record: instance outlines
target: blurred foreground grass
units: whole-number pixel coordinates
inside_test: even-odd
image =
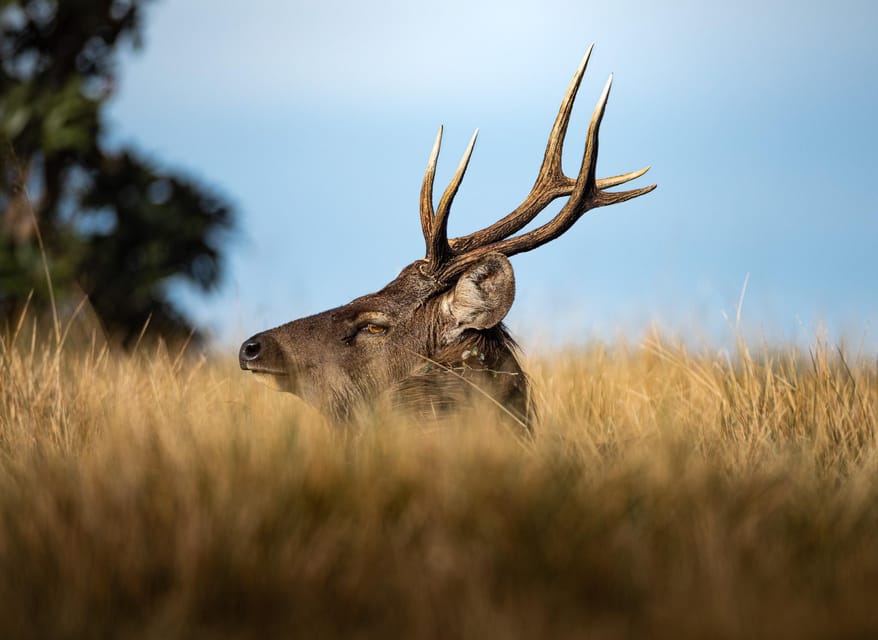
[[[655,337],[635,346],[589,347],[530,362],[542,415],[533,440],[522,440],[503,427],[472,418],[456,426],[430,428],[384,419],[345,432],[324,423],[290,396],[273,393],[237,370],[232,361],[179,358],[161,349],[128,357],[93,348],[56,348],[55,340],[24,332],[0,342],[0,638],[476,637],[522,638],[711,637],[874,637],[878,632],[878,459],[875,440],[878,409],[878,362],[848,357],[824,344],[802,353],[790,347],[749,353],[743,343],[733,357],[711,352],[695,355]]]

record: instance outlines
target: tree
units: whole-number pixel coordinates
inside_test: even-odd
[[[206,291],[216,285],[221,272],[221,236],[231,228],[233,217],[230,207],[190,179],[160,171],[131,149],[108,150],[103,142],[106,128],[101,112],[115,85],[115,53],[123,45],[139,46],[145,0],[0,0],[0,211],[0,327],[16,318],[30,296],[36,309],[47,311],[53,294],[59,306],[69,305],[76,291],[84,291],[107,333],[131,345],[149,317],[150,329],[169,339],[185,338],[192,330],[189,321],[167,296],[170,280],[188,282]],[[42,255],[48,258],[53,290],[47,288]]]

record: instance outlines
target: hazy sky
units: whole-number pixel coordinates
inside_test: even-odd
[[[530,190],[562,93],[589,43],[596,43],[565,146],[565,169],[575,176],[591,110],[610,71],[616,76],[601,134],[599,176],[653,166],[635,186],[659,183],[658,190],[638,200],[590,212],[558,241],[513,259],[519,292],[508,322],[525,344],[547,339],[559,342],[641,335],[653,320],[672,333],[715,342],[728,339],[743,283],[750,274],[741,317],[749,336],[806,340],[821,325],[856,346],[878,349],[878,187],[878,2],[564,2],[343,2],[163,0],[148,10],[144,48],[122,60],[120,86],[111,111],[113,141],[135,144],[162,165],[200,178],[236,204],[241,232],[230,241],[228,267],[222,289],[207,298],[174,289],[191,313],[229,346],[262,329],[340,304],[385,285],[404,265],[424,255],[417,204],[422,175],[437,127],[444,122],[446,134],[437,179],[437,193],[443,189],[475,127],[482,132],[451,216],[450,232],[458,236],[489,224],[516,206]]]

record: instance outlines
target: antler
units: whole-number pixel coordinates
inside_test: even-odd
[[[420,208],[421,222],[426,244],[426,259],[431,270],[436,270],[446,262],[453,253],[447,239],[447,223],[451,205],[465,173],[478,135],[478,128],[474,133],[470,142],[451,181],[442,196],[437,211],[433,212],[432,192],[436,166],[441,145],[443,127],[440,126],[428,163],[421,189]]]
[[[644,175],[649,168],[603,179],[595,179],[598,148],[598,134],[612,83],[611,75],[594,110],[589,127],[580,172],[575,180],[564,175],[561,162],[563,145],[574,101],[594,45],[591,45],[575,73],[564,97],[549,137],[542,165],[530,193],[518,207],[499,221],[482,230],[449,241],[447,237],[447,221],[450,207],[464,174],[476,139],[475,134],[451,182],[441,198],[438,210],[434,216],[432,202],[432,187],[442,134],[441,126],[430,157],[421,192],[421,221],[427,247],[426,259],[429,269],[442,281],[461,272],[487,254],[497,252],[510,256],[536,248],[562,235],[588,210],[628,200],[652,191],[657,185],[621,192],[609,192],[605,189],[623,184]],[[570,195],[569,199],[555,217],[543,226],[519,236],[513,236],[531,221],[556,198]]]

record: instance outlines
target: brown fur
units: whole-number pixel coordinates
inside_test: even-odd
[[[452,286],[442,286],[420,273],[417,262],[404,269],[396,279],[380,291],[354,300],[349,304],[260,333],[244,343],[260,342],[259,358],[247,362],[242,354],[242,368],[271,375],[282,389],[296,394],[340,422],[349,421],[356,411],[384,395],[395,408],[421,416],[447,415],[452,408],[486,403],[504,408],[505,414],[528,426],[533,416],[528,381],[516,357],[517,346],[499,320],[511,304],[514,293],[514,278],[505,258],[495,257],[474,267]],[[491,315],[499,317],[495,325],[484,329],[460,328],[460,317],[466,316],[470,323]],[[387,326],[386,335],[370,335],[357,328],[374,321]],[[466,287],[459,284],[466,277]]]
[[[489,330],[467,331],[460,341],[441,350],[431,358],[424,358],[424,364],[398,383],[392,391],[393,407],[427,418],[445,416],[463,406],[476,405],[493,406],[530,429],[533,418],[533,409],[529,392],[529,381],[518,361],[517,346],[504,327],[500,326]]]

